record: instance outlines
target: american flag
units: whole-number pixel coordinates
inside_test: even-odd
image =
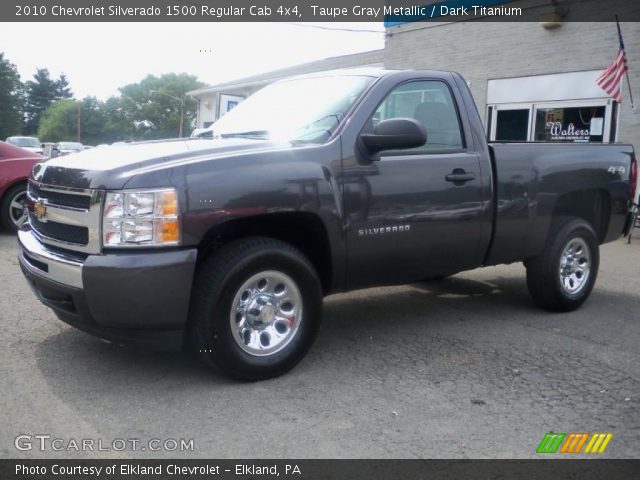
[[[617,57],[609,66],[596,80],[597,85],[599,86],[617,102],[621,103],[622,99],[621,93],[623,76],[628,69],[626,55],[624,45],[620,31],[619,34],[620,45]]]

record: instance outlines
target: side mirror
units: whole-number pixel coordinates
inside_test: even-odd
[[[418,147],[424,145],[427,140],[427,133],[423,125],[416,120],[411,118],[394,118],[382,121],[376,125],[372,134],[365,133],[360,135],[361,142],[370,153],[375,153],[386,150],[403,149]]]

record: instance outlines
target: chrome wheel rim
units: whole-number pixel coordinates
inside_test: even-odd
[[[234,340],[243,351],[256,356],[266,356],[274,354],[286,347],[293,339],[297,333],[302,320],[303,310],[302,297],[298,288],[292,278],[279,271],[270,270],[255,274],[242,284],[235,294],[232,304],[230,315],[230,325]]]
[[[560,260],[560,267],[559,272],[561,288],[567,293],[573,295],[580,292],[588,282],[590,276],[591,266],[591,257],[589,248],[585,240],[581,238],[573,238],[567,242],[563,250]]]
[[[10,201],[9,204],[9,216],[13,224],[18,228],[22,227],[22,225],[26,222],[27,218],[27,212],[25,207],[25,203],[27,195],[26,190],[18,192]]]

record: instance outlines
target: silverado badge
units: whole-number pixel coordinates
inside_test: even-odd
[[[43,201],[37,201],[34,205],[34,206],[33,210],[35,215],[38,220],[41,220],[46,214],[47,209]]]

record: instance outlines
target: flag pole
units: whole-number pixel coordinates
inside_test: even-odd
[[[630,102],[632,110],[634,111],[636,110],[633,97],[629,76],[628,67],[625,72],[629,93]],[[617,13],[615,16],[617,29],[619,37],[620,47],[624,52],[625,49],[621,29]]]

